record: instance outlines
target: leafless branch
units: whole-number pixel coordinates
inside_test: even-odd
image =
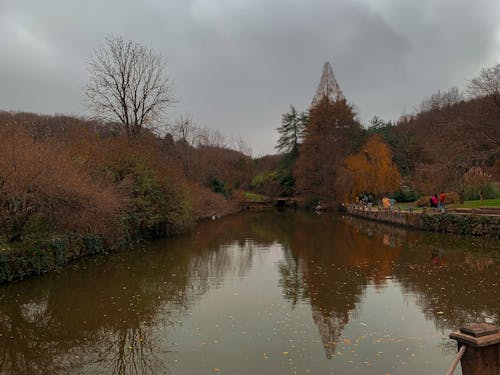
[[[120,37],[108,38],[97,48],[89,62],[89,70],[90,76],[86,91],[89,109],[95,113],[97,117],[105,121],[119,121],[128,135],[137,135],[145,128],[151,128],[160,121],[167,107],[174,103],[174,99],[171,93],[171,84],[166,75],[166,59],[146,47],[131,41],[125,41]]]

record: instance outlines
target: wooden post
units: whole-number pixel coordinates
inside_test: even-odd
[[[463,328],[450,334],[451,339],[457,340],[459,350],[464,344],[468,347],[461,360],[462,375],[496,375],[500,374],[500,331],[498,327],[485,323],[479,323]]]

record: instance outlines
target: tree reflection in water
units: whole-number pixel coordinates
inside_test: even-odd
[[[300,299],[307,299],[311,306],[313,321],[317,325],[327,359],[332,358],[339,339],[350,315],[356,313],[356,306],[362,297],[367,285],[372,284],[379,286],[384,284],[386,277],[389,277],[392,264],[400,254],[401,247],[389,248],[379,241],[375,241],[369,236],[360,236],[358,228],[348,225],[332,225],[331,218],[318,222],[317,218],[304,216],[297,223],[289,251],[290,255],[280,267],[282,276],[281,283],[284,290],[283,294],[294,305]]]
[[[498,242],[471,238],[415,232],[354,219],[327,215],[317,216],[301,212],[294,214],[258,214],[240,215],[201,225],[192,233],[147,245],[145,249],[87,259],[61,272],[3,287],[0,291],[0,372],[18,374],[61,373],[85,372],[122,374],[135,373],[174,373],[176,345],[169,337],[172,331],[192,308],[209,290],[222,287],[228,274],[243,281],[254,267],[266,260],[265,254],[272,245],[279,244],[283,254],[277,265],[281,294],[293,309],[299,304],[309,304],[327,358],[332,358],[344,329],[357,314],[357,310],[369,287],[382,292],[389,279],[396,283],[407,297],[414,299],[426,318],[433,321],[437,329],[449,329],[482,319],[498,324],[500,304],[498,289]]]
[[[342,218],[343,224],[331,225],[330,220],[340,220],[333,218],[319,222],[309,216],[299,217],[293,231],[293,240],[287,242],[285,259],[279,266],[283,295],[294,306],[301,300],[307,300],[311,305],[313,319],[318,328],[327,358],[332,357],[341,334],[351,315],[356,316],[356,305],[363,296],[368,285],[381,290],[389,279],[394,279],[399,283],[405,294],[416,298],[416,302],[428,320],[432,320],[438,329],[453,329],[474,322],[487,320],[491,322],[499,322],[500,299],[497,290],[499,262],[494,256],[499,250],[498,242],[457,236],[422,233],[350,218]],[[476,251],[470,248],[471,243],[475,244]],[[446,258],[452,259],[451,265],[447,263]],[[440,258],[436,264],[436,255]]]
[[[253,261],[255,252],[251,241],[240,240],[241,231],[228,236],[226,230],[215,230],[215,226],[207,227],[200,233],[168,240],[169,251],[165,251],[162,243],[154,244],[148,249],[85,260],[57,275],[48,275],[38,280],[34,279],[5,287],[0,293],[0,356],[0,372],[20,374],[61,373],[78,371],[109,374],[148,373],[168,373],[173,365],[168,356],[176,347],[165,347],[170,326],[174,326],[194,302],[211,288],[217,287],[226,272],[236,270],[243,279]],[[233,254],[230,244],[239,239],[242,245],[238,254]],[[241,227],[236,220],[236,229]]]

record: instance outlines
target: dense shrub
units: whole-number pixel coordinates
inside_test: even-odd
[[[26,226],[38,230],[41,226],[48,230],[74,231],[85,233],[96,233],[108,237],[113,237],[123,229],[115,224],[125,200],[116,187],[103,180],[97,181],[79,165],[73,161],[62,146],[51,142],[35,142],[32,137],[26,130],[13,126],[1,126],[0,131],[0,227],[9,240],[19,240],[26,231]]]
[[[86,127],[85,121],[72,118],[53,118],[58,121],[51,128],[50,117],[33,115],[10,115],[3,113],[0,117],[0,236],[10,241],[18,241],[34,233],[47,237],[58,233],[95,234],[108,240],[141,238],[171,233],[190,224],[198,218],[224,213],[229,208],[224,198],[187,179],[176,158],[172,157],[161,140],[152,134],[145,134],[140,137],[127,137],[96,127]],[[74,126],[64,127],[64,120],[70,121]],[[223,194],[228,195],[229,189],[223,186]],[[36,121],[41,121],[42,125],[38,126]],[[205,207],[210,212],[203,212]]]
[[[414,190],[397,190],[392,194],[392,198],[394,199],[398,202],[411,202],[415,201],[419,199],[421,195],[418,191]]]
[[[483,190],[483,199],[495,199],[499,197],[500,197],[500,194],[497,188],[493,183],[486,184]],[[466,187],[464,191],[464,199],[467,200],[478,200],[480,199],[480,195],[479,190],[477,187]]]
[[[258,193],[270,196],[289,196],[293,195],[295,180],[292,174],[291,168],[279,168],[274,170],[257,174],[253,179],[251,185],[252,189]]]
[[[190,184],[189,189],[191,198],[190,201],[194,217],[198,219],[203,219],[217,217],[232,213],[238,210],[238,206],[236,202],[225,199],[223,195],[211,191],[207,189],[200,184]],[[241,201],[241,197],[236,196],[236,201]],[[233,192],[232,196],[238,195]]]
[[[167,234],[192,223],[195,218],[192,213],[188,186],[189,182],[178,167],[162,152],[161,147],[156,138],[150,135],[145,135],[139,138],[130,138],[126,136],[115,136],[102,139],[94,137],[85,141],[84,145],[76,143],[73,147],[75,153],[74,157],[82,161],[92,172],[96,179],[111,181],[124,195],[127,199],[127,205],[124,213],[121,218],[127,229],[128,235],[137,235],[141,237],[148,237]]]
[[[232,192],[231,188],[227,187],[225,183],[217,178],[212,176],[209,179],[208,185],[211,190],[215,193],[220,194],[228,198],[230,197]]]
[[[197,219],[223,215],[235,211],[237,206],[218,194],[187,178],[181,166],[162,140],[152,134],[144,134],[139,137],[127,137],[113,132],[113,127],[70,117],[56,117],[0,112],[0,283],[48,271],[75,259],[132,243],[142,239],[172,234],[191,224]],[[230,191],[222,184],[225,192]]]

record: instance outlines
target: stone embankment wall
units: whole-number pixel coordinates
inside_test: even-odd
[[[493,237],[500,238],[500,216],[496,215],[453,213],[419,213],[404,211],[381,211],[364,207],[348,206],[347,211],[350,215],[376,221],[428,231]]]
[[[496,238],[500,238],[500,216],[488,215],[462,214],[445,213],[443,214],[424,214],[420,215],[420,229],[428,231],[453,233],[469,235],[484,236]]]
[[[404,211],[385,211],[363,207],[349,206],[346,211],[351,215],[371,220],[413,228],[420,229],[419,222],[419,214],[412,213]]]

